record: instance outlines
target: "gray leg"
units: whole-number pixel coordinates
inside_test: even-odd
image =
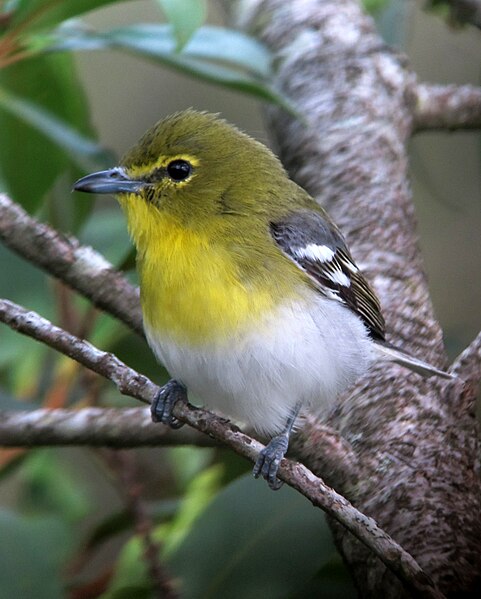
[[[160,422],[169,426],[175,430],[181,427],[185,424],[174,417],[172,411],[175,404],[179,401],[187,401],[187,395],[186,388],[176,380],[172,379],[161,387],[151,406],[151,413],[153,422]]]
[[[284,483],[277,478],[277,472],[281,461],[284,457],[288,449],[289,439],[293,426],[301,407],[300,401],[295,407],[287,421],[285,428],[282,433],[273,437],[265,448],[260,453],[253,470],[254,477],[257,478],[261,475],[268,482],[269,486],[272,490],[278,490]]]

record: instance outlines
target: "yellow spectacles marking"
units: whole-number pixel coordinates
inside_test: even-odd
[[[161,155],[156,161],[146,164],[136,165],[126,168],[126,170],[131,177],[138,178],[148,175],[153,171],[160,168],[166,168],[171,161],[182,160],[189,162],[195,169],[200,165],[200,160],[195,156],[188,154],[175,154],[167,156]]]

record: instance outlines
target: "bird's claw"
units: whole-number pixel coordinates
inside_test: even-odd
[[[162,386],[153,401],[151,407],[152,420],[155,422],[160,422],[169,426],[175,430],[181,427],[185,424],[173,416],[173,408],[178,401],[187,401],[187,396],[185,387],[177,381],[173,379]]]
[[[265,479],[272,490],[278,490],[284,483],[276,477],[280,463],[287,451],[288,445],[288,435],[282,434],[272,438],[266,447],[260,452],[253,470],[254,478],[261,476]]]

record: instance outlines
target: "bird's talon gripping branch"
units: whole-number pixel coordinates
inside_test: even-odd
[[[187,401],[187,396],[185,387],[177,381],[173,379],[161,387],[151,406],[151,413],[153,422],[160,422],[169,426],[174,429],[180,428],[185,424],[173,416],[173,408],[178,401]]]
[[[285,433],[272,438],[264,449],[260,453],[253,470],[254,477],[257,478],[261,475],[268,483],[269,487],[273,490],[278,490],[284,483],[277,478],[277,472],[281,461],[284,457],[287,451],[289,439]]]

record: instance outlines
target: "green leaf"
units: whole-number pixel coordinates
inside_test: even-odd
[[[31,517],[23,517],[4,509],[0,509],[0,536],[1,540],[0,555],[0,599],[24,598],[47,599],[60,599],[64,596],[61,580],[61,573],[70,549],[70,537],[68,529],[58,518],[52,517],[35,518]]]
[[[177,51],[181,51],[194,33],[204,22],[207,14],[207,6],[205,0],[157,0],[158,3],[173,27],[175,36],[177,41]]]
[[[151,585],[149,578],[147,567],[144,557],[144,547],[143,540],[140,536],[135,535],[123,546],[120,556],[116,565],[114,575],[110,582],[109,588],[101,595],[101,599],[117,599],[144,596],[148,597],[150,595],[144,595],[148,590]]]
[[[275,103],[295,114],[295,110],[289,100],[276,90],[272,83],[271,55],[265,47],[249,36],[232,30],[210,26],[202,27],[196,31],[181,53],[177,52],[177,44],[172,26],[166,25],[138,24],[101,33],[76,27],[64,27],[57,29],[55,35],[34,38],[31,43],[37,47],[42,46],[45,51],[78,50],[97,50],[111,48],[117,48],[155,61],[190,75],[246,93],[261,99]]]
[[[183,582],[182,595],[185,599],[195,598],[220,597],[224,599],[252,599],[260,597],[264,599],[279,599],[287,596],[312,578],[322,565],[330,559],[334,551],[333,543],[322,512],[311,505],[307,500],[292,489],[285,487],[274,494],[263,481],[254,481],[251,475],[247,475],[225,488],[209,506],[195,523],[191,532],[171,559],[170,566],[174,572]]]
[[[9,28],[14,29],[21,25],[22,33],[36,31],[41,29],[45,29],[63,21],[97,8],[116,2],[118,3],[125,0],[23,0],[12,3],[10,8],[13,13]]]
[[[119,47],[133,50],[146,56],[163,60],[168,57],[188,57],[211,61],[215,64],[224,63],[237,70],[249,72],[265,78],[272,77],[271,62],[272,58],[268,49],[256,40],[238,31],[214,26],[204,26],[197,30],[181,53],[176,53],[176,41],[173,26],[165,24],[136,24],[101,32],[86,28],[76,22],[65,24],[49,34],[32,36],[29,43],[29,49],[40,48],[47,50],[96,50]]]
[[[107,165],[110,161],[110,154],[96,142],[82,135],[67,123],[38,105],[28,100],[7,92],[0,88],[0,105],[12,115],[30,125],[43,134],[65,151],[80,168],[86,170],[92,170]]]
[[[89,510],[89,505],[87,497],[81,486],[61,464],[53,450],[39,450],[30,453],[22,471],[22,476],[24,484],[21,502],[24,509],[37,514],[48,512],[55,514],[67,522],[75,522],[86,516]]]
[[[4,185],[3,189],[30,211],[36,209],[59,176],[72,164],[71,157],[75,146],[84,154],[75,154],[77,160],[83,163],[102,157],[102,153],[97,146],[93,146],[83,137],[90,134],[87,105],[83,91],[77,79],[72,56],[50,54],[22,61],[0,71],[1,102],[0,107],[0,178]]]
[[[388,4],[391,0],[363,0],[362,3],[364,10],[370,14],[375,14],[380,11],[384,9]]]
[[[154,595],[151,588],[151,584],[147,584],[144,586],[138,586],[132,585],[124,587],[118,590],[111,594],[107,595],[103,594],[100,599],[106,599],[107,596],[110,599],[154,599]]]
[[[192,479],[176,516],[169,527],[166,530],[163,541],[163,552],[166,556],[174,551],[190,531],[194,523],[211,502],[214,496],[218,491],[223,474],[223,469],[221,465],[217,464],[205,470]]]
[[[184,491],[200,473],[206,469],[212,462],[214,449],[203,448],[184,446],[186,447],[176,447],[168,449],[168,458],[171,463],[172,468],[176,481],[177,487],[180,491]]]

